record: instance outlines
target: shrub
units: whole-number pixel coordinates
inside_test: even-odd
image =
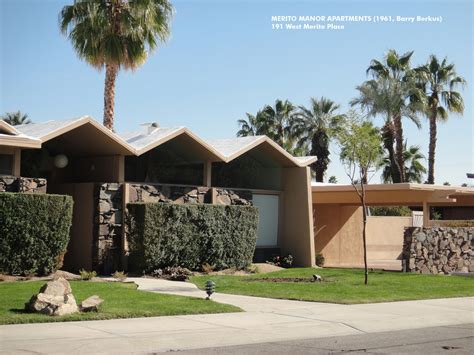
[[[115,271],[112,275],[113,278],[119,281],[125,281],[126,277],[127,279],[127,274],[123,271]]]
[[[8,193],[0,193],[0,272],[16,275],[47,275],[57,270],[60,266],[70,238],[69,232],[72,221],[73,200],[70,196],[38,194]]]
[[[188,268],[192,270],[200,270],[203,264],[207,263],[214,266],[216,270],[232,267],[243,269],[251,263],[256,243],[258,219],[258,209],[250,206],[223,206],[203,204],[199,205],[182,205],[158,203],[134,203],[128,205],[129,213],[128,223],[130,252],[129,265],[137,271],[143,270],[148,271],[169,266],[179,266]]]
[[[207,274],[208,274],[214,271],[215,267],[214,265],[210,265],[209,263],[204,263],[202,266],[202,271]]]
[[[80,273],[81,280],[90,280],[95,277],[97,276],[97,275],[96,271],[88,271],[84,269],[82,269],[78,272]]]
[[[325,260],[325,259],[322,253],[317,252],[315,258],[315,262],[317,266],[322,267],[324,266]]]
[[[411,209],[405,206],[378,206],[374,207],[370,207],[370,210],[371,216],[412,216],[412,212]]]
[[[293,264],[294,258],[291,254],[287,254],[289,255],[283,256],[284,257],[278,255],[274,256],[271,262],[267,262],[274,265],[277,266],[285,268],[291,268],[292,264]]]

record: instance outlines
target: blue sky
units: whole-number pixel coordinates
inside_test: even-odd
[[[204,138],[233,137],[237,129],[237,119],[245,117],[245,112],[254,113],[265,104],[274,102],[275,98],[288,99],[297,104],[307,104],[310,97],[326,96],[342,105],[342,110],[347,109],[347,104],[356,94],[355,86],[366,80],[365,70],[372,58],[381,58],[388,49],[393,48],[400,52],[415,50],[413,65],[424,63],[431,52],[456,63],[458,72],[470,83],[464,91],[465,112],[463,117],[452,116],[448,123],[439,126],[436,174],[437,183],[448,181],[456,185],[466,182],[465,172],[474,171],[473,112],[473,6],[471,0],[417,1],[356,1],[352,0],[314,1],[246,1],[174,0],[176,13],[172,26],[172,38],[152,55],[144,66],[134,72],[121,72],[118,79],[116,102],[116,131],[132,130],[140,122],[158,121],[162,126],[185,125]],[[0,112],[19,110],[27,113],[35,121],[69,118],[89,114],[101,122],[102,116],[104,72],[99,72],[77,58],[70,43],[58,31],[58,14],[62,6],[73,1],[47,0],[0,0],[0,40]],[[443,16],[442,23],[343,23],[345,30],[292,31],[272,29],[271,15],[334,16],[340,15]],[[404,127],[409,144],[419,144],[427,156],[428,136],[427,124],[423,120],[423,129],[419,130],[409,121]],[[328,176],[336,175],[341,183],[347,181],[334,150]]]

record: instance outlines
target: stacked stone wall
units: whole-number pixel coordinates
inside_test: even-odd
[[[0,192],[11,192],[34,193],[46,193],[47,187],[47,180],[43,178],[31,178],[8,176],[0,176]]]
[[[474,272],[474,227],[434,227],[426,228],[410,227],[405,230],[403,253],[403,257],[406,271],[427,274],[448,274],[452,272]]]

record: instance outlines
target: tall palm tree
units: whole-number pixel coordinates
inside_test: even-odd
[[[341,115],[336,112],[341,107],[331,100],[324,97],[319,98],[310,98],[310,107],[299,106],[300,111],[296,117],[294,124],[294,129],[295,133],[298,138],[298,146],[303,147],[310,146],[309,151],[310,155],[315,155],[319,159],[310,166],[315,174],[316,182],[323,182],[325,173],[330,162],[330,155],[329,146],[331,135],[331,131],[336,127]]]
[[[398,169],[398,173],[394,174],[397,182],[405,182],[404,172],[403,147],[404,142],[403,133],[402,118],[406,117],[413,121],[419,128],[419,121],[415,113],[421,107],[420,103],[423,96],[416,86],[410,65],[410,61],[413,51],[400,55],[395,50],[391,49],[387,53],[383,61],[373,59],[367,70],[367,74],[372,74],[373,80],[365,83],[357,88],[363,96],[365,91],[360,88],[365,86],[372,91],[383,88],[386,104],[382,101],[375,107],[371,107],[372,115],[377,114],[385,114],[387,124],[384,128],[384,143],[387,148],[390,141],[394,141],[395,147],[392,159],[392,171]],[[360,100],[366,102],[366,106],[374,105],[369,98],[362,98]],[[356,99],[355,104],[360,104]]]
[[[4,120],[7,123],[13,126],[27,124],[32,123],[32,122],[28,117],[28,115],[21,112],[22,111],[19,111],[15,112],[8,112],[1,116],[0,119]]]
[[[415,69],[417,73],[423,89],[427,98],[425,113],[428,118],[430,130],[430,138],[428,158],[428,184],[434,184],[435,180],[434,173],[436,144],[437,142],[437,121],[442,122],[448,120],[448,112],[462,114],[464,111],[464,104],[462,96],[459,91],[456,91],[458,87],[463,87],[466,83],[465,79],[457,74],[454,63],[449,63],[445,57],[441,63],[435,55],[431,55],[427,64]]]
[[[118,73],[121,68],[134,70],[144,63],[149,53],[156,49],[158,43],[166,41],[170,33],[170,22],[173,12],[173,8],[169,0],[75,0],[73,5],[64,6],[60,14],[60,30],[69,37],[78,56],[97,69],[105,69],[104,108],[104,126],[113,130],[114,118],[115,86]]]
[[[410,118],[420,128],[420,122],[416,114],[418,107],[417,101],[413,99],[411,103],[409,97],[412,92],[417,93],[411,97],[420,97],[419,89],[415,88],[413,82],[402,81],[389,77],[380,77],[377,79],[369,80],[358,86],[359,96],[349,103],[353,106],[358,105],[370,116],[374,117],[381,114],[384,117],[385,123],[381,131],[383,140],[383,144],[388,153],[388,157],[390,161],[390,170],[393,183],[405,182],[403,154],[400,160],[394,145],[400,137],[400,131],[397,135],[397,127],[394,121],[393,117],[397,116]],[[403,138],[403,131],[401,133]]]
[[[419,146],[411,145],[408,149],[405,141],[404,150],[405,172],[406,182],[422,183],[424,174],[428,171],[421,161],[426,160],[425,156],[421,153],[421,149]],[[388,155],[386,155],[379,164],[379,168],[383,168],[381,178],[382,182],[387,183],[392,183],[391,169],[390,162]]]

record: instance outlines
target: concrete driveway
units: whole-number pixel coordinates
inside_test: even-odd
[[[474,323],[474,297],[355,305],[347,305],[281,300],[222,294],[214,294],[213,299],[219,302],[233,304],[247,311],[239,313],[143,318],[99,321],[91,321],[14,325],[0,326],[0,352],[5,353],[35,352],[40,353],[105,353],[156,352],[272,342],[362,334]],[[204,293],[191,284],[149,279],[131,279],[139,284],[140,289],[153,292],[159,292],[199,297],[205,297]]]

